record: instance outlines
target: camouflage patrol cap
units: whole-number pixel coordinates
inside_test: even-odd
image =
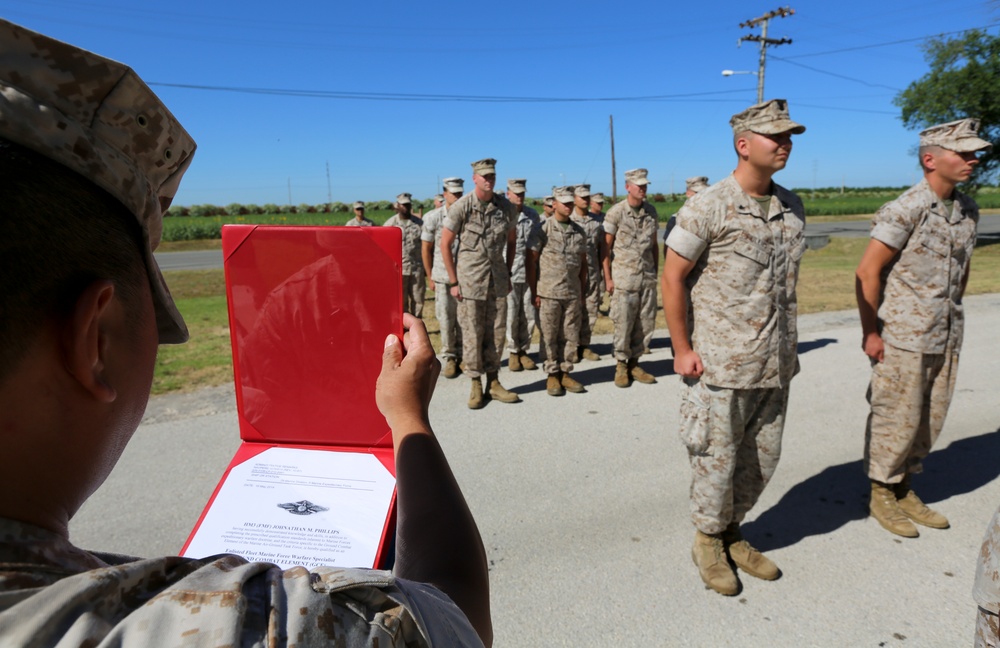
[[[446,191],[455,194],[464,192],[464,181],[462,178],[454,177],[450,177],[443,180],[443,186]]]
[[[562,203],[572,203],[574,200],[574,186],[563,186],[561,187],[553,187],[553,200]]]
[[[920,132],[920,146],[936,146],[957,152],[974,152],[992,148],[992,144],[978,136],[980,120],[975,118],[964,119],[933,126]]]
[[[625,181],[637,185],[649,185],[648,174],[648,170],[644,168],[637,168],[625,172]]]
[[[491,158],[486,158],[472,163],[471,164],[474,174],[483,176],[496,173],[495,167],[496,165],[496,160]]]
[[[708,187],[708,177],[704,176],[697,176],[686,179],[686,190],[696,193]]]
[[[593,201],[602,205],[605,201],[605,197],[603,193],[594,193],[590,195],[592,203]]]
[[[353,204],[353,209],[360,209],[364,210],[365,206],[364,202],[360,201],[355,201]]]
[[[408,193],[399,193],[396,198],[396,203],[400,205],[407,204],[407,205],[411,204],[412,194]]]
[[[783,99],[774,99],[766,102],[754,105],[729,119],[734,135],[747,131],[768,135],[772,135],[790,132],[794,134],[800,134],[806,131],[804,126],[793,121],[789,117],[787,101]]]
[[[543,204],[547,206],[553,206],[554,200],[554,196],[550,195],[543,197]]]
[[[517,179],[507,179],[507,187],[509,191],[515,194],[519,194],[526,193],[526,179],[521,178]]]
[[[590,184],[581,184],[577,185],[573,188],[573,192],[575,196],[587,198],[590,197]]]
[[[137,217],[146,243],[142,251],[151,288],[160,343],[181,343],[188,339],[187,326],[176,307],[152,253],[161,240],[163,212],[168,208],[197,147],[193,140],[145,83],[127,66],[0,19],[0,131],[0,135],[68,167],[115,197]]]
[[[444,202],[444,195],[439,193],[434,195],[433,200],[436,202]]]

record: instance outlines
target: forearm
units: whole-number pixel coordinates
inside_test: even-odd
[[[485,550],[475,521],[439,444],[428,426],[424,427],[415,420],[396,444],[397,512],[395,575],[402,578],[434,585],[451,598],[466,615],[487,646],[492,643],[492,630],[490,614],[488,568]]]
[[[425,241],[422,241],[421,253],[423,266],[425,271],[426,276],[430,277],[432,275],[433,257],[433,243]]]
[[[687,322],[688,308],[687,289],[682,279],[668,276],[666,266],[661,277],[661,289],[664,314],[670,336],[672,346],[676,354],[692,350]]]
[[[855,290],[863,336],[867,336],[873,333],[878,333],[878,323],[877,312],[882,288],[880,274],[869,272],[859,268],[856,277]]]

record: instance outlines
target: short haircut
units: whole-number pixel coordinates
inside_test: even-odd
[[[918,163],[921,169],[926,172],[928,170],[924,164],[924,157],[926,154],[939,155],[943,148],[937,145],[926,145],[918,147]]]
[[[135,216],[118,200],[74,171],[30,149],[0,137],[0,246],[0,380],[6,379],[43,325],[52,318],[60,320],[68,316],[82,292],[95,280],[111,280],[116,288],[116,294],[134,315],[147,279],[141,250],[145,244],[142,231]]]

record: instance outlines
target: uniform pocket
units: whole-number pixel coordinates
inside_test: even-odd
[[[952,253],[951,246],[949,241],[938,235],[928,232],[922,237],[920,242],[921,246],[942,257],[949,257]]]
[[[764,266],[769,266],[772,251],[770,246],[766,245],[759,241],[749,238],[741,237],[735,242],[733,250],[737,254],[744,258],[752,260]]]
[[[685,387],[683,399],[680,410],[681,420],[680,434],[681,440],[691,455],[706,456],[710,447],[709,428],[710,394],[705,384],[700,380],[684,379]]]

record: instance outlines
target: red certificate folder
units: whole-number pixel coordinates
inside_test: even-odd
[[[375,567],[386,564],[395,514],[394,464],[391,431],[376,405],[374,393],[387,334],[402,335],[401,231],[397,228],[300,227],[224,225],[222,239],[240,437],[243,441],[180,553],[197,557],[226,552],[287,567],[295,564]],[[352,545],[368,546],[364,564],[348,564]],[[346,563],[329,557],[344,554]],[[324,466],[335,463],[332,475]]]

